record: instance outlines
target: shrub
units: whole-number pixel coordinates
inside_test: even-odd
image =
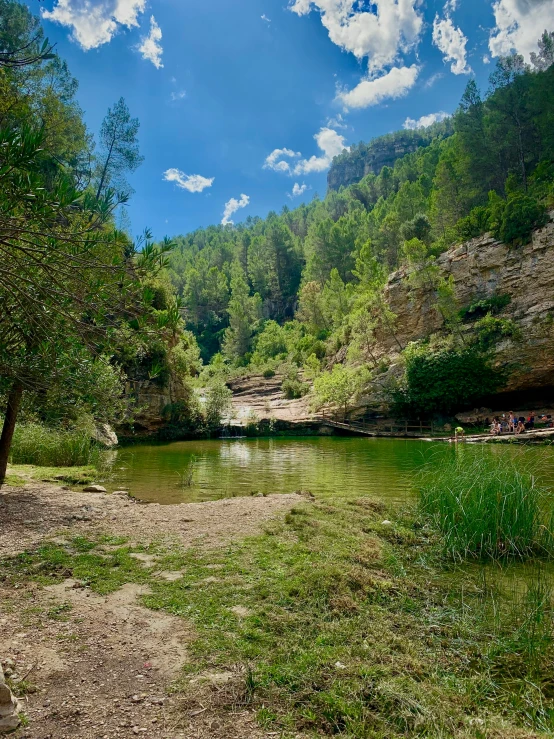
[[[485,351],[493,347],[499,341],[509,338],[518,339],[521,332],[515,323],[510,319],[496,317],[489,313],[475,324],[475,328],[477,332],[477,341],[480,348]]]
[[[489,357],[475,346],[452,349],[447,347],[432,348],[427,345],[410,344],[404,352],[406,367],[402,386],[392,392],[394,410],[399,415],[411,415],[427,417],[437,414],[450,414],[463,408],[473,406],[486,396],[497,391],[504,381],[502,372],[491,367]]]
[[[492,558],[511,556],[522,558],[535,554],[553,554],[554,550],[550,521],[546,527],[542,511],[544,493],[536,484],[534,477],[519,465],[499,461],[479,454],[472,459],[467,453],[448,460],[441,460],[441,464],[424,473],[419,482],[420,506],[423,513],[429,516],[442,535],[446,553],[455,558],[475,557]]]
[[[274,370],[270,368],[266,368],[263,372],[263,376],[266,380],[267,379],[273,378],[276,374]]]
[[[495,294],[489,298],[477,301],[473,303],[469,306],[460,310],[460,317],[462,321],[469,322],[485,316],[489,313],[495,315],[501,312],[511,301],[511,296],[508,294]]]
[[[549,219],[546,210],[543,205],[527,195],[517,194],[510,198],[506,204],[499,226],[494,234],[503,241],[511,244],[528,242],[533,229],[544,226]]]
[[[297,379],[285,378],[281,386],[282,392],[287,399],[297,399],[306,395],[309,390],[309,385],[298,380]]]
[[[488,208],[484,206],[479,206],[472,209],[469,215],[459,220],[455,227],[456,235],[460,240],[465,241],[479,236],[489,230],[490,226],[490,216]]]
[[[24,423],[16,426],[10,453],[10,463],[15,464],[28,464],[40,466],[77,466],[94,465],[98,463],[100,459],[101,451],[92,439],[89,432],[85,430],[56,430],[37,423]]]

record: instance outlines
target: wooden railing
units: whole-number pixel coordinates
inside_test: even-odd
[[[316,420],[327,423],[336,427],[368,434],[393,434],[416,435],[420,436],[427,435],[434,435],[438,431],[433,423],[425,423],[421,419],[415,420],[405,419],[387,423],[383,423],[377,419],[372,418],[370,419],[364,418],[352,420],[347,418],[341,418],[334,414],[329,414],[324,411]]]

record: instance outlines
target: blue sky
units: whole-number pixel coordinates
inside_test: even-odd
[[[96,135],[108,107],[123,95],[133,115],[140,119],[140,147],[146,161],[130,180],[136,192],[128,206],[134,232],[150,227],[156,237],[175,235],[224,220],[235,222],[310,200],[316,192],[324,196],[329,159],[343,147],[401,128],[429,123],[439,114],[453,113],[471,74],[485,90],[496,57],[513,49],[528,56],[545,27],[554,30],[554,0],[297,0],[186,0],[44,0],[44,30],[79,81],[79,97],[89,128]]]

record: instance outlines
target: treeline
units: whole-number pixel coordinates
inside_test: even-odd
[[[121,421],[133,417],[129,401],[122,398],[126,380],[147,379],[165,384],[171,371],[180,378],[197,373],[200,363],[195,338],[184,329],[179,302],[169,281],[161,273],[172,245],[167,241],[155,245],[147,232],[135,243],[124,228],[124,207],[132,193],[127,177],[142,163],[137,140],[139,121],[132,117],[122,97],[106,114],[96,141],[86,127],[76,98],[77,82],[43,33],[39,20],[32,15],[26,5],[12,0],[0,0],[0,413],[4,416],[0,444],[0,484],[4,479],[16,422],[23,419],[58,427],[90,429],[98,422]]]
[[[384,302],[382,291],[389,272],[407,264],[412,279],[432,286],[447,335],[456,337],[459,312],[449,285],[440,283],[434,259],[452,244],[491,230],[498,238],[515,245],[528,239],[532,229],[544,224],[554,200],[554,34],[545,32],[530,66],[517,54],[499,60],[484,96],[471,79],[451,121],[438,129],[430,142],[354,184],[293,210],[270,213],[266,219],[250,218],[238,226],[213,226],[175,239],[176,247],[170,258],[169,277],[182,298],[187,326],[197,338],[203,361],[220,368],[245,367],[273,371],[280,363],[299,394],[303,391],[297,370],[301,369],[313,377],[331,367],[340,358],[351,357],[354,364],[376,365],[371,356],[378,332],[395,335],[395,319]]]

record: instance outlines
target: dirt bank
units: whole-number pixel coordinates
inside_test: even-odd
[[[256,726],[254,713],[241,705],[221,715],[197,706],[210,703],[210,693],[218,689],[216,679],[199,684],[193,708],[170,689],[173,682],[182,677],[194,631],[186,619],[144,607],[139,599],[150,592],[148,586],[130,582],[102,596],[72,577],[52,586],[18,579],[7,559],[0,566],[0,658],[23,703],[26,723],[13,736],[19,739],[110,739],[140,736],[151,739],[253,738],[269,736]],[[218,546],[260,531],[266,522],[302,499],[296,495],[227,499],[215,502],[175,506],[141,505],[124,496],[69,491],[43,482],[16,487],[3,487],[0,496],[0,559],[45,545],[60,545],[71,549],[76,536],[97,540],[104,535],[129,538],[129,547],[142,549],[154,541],[177,548]],[[129,555],[140,569],[155,570],[156,557],[139,553]],[[106,544],[99,556],[109,558],[117,546]],[[169,580],[181,574],[161,571],[154,576]]]

